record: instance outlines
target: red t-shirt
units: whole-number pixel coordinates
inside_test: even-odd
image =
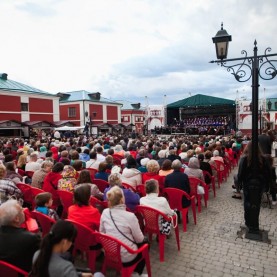
[[[89,205],[90,206],[79,206],[75,204],[74,205],[70,206],[68,210],[68,218],[69,220],[73,220],[86,226],[93,229],[99,229],[101,213],[97,209]]]

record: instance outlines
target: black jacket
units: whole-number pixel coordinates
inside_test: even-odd
[[[10,226],[2,226],[0,229],[0,259],[10,263],[28,272],[31,270],[32,264],[32,259],[35,252],[39,249],[40,243],[40,239],[39,235],[29,232],[24,229]]]

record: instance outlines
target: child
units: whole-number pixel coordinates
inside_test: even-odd
[[[52,194],[48,192],[44,192],[36,195],[35,199],[36,207],[36,211],[40,212],[56,220],[60,219],[59,218],[55,210],[51,209],[50,207],[51,207],[53,203]]]

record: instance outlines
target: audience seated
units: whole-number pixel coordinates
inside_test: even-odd
[[[42,189],[42,188],[44,181],[45,178],[47,174],[51,171],[53,167],[53,163],[50,161],[44,161],[43,163],[42,161],[41,168],[39,170],[35,171],[32,177],[32,181],[31,186],[36,187]]]
[[[0,259],[8,262],[28,272],[31,270],[32,258],[35,252],[39,248],[40,240],[39,235],[29,232],[24,229],[20,228],[21,224],[25,221],[25,216],[23,210],[18,201],[14,200],[8,200],[0,206]]]
[[[136,168],[137,166],[136,160],[131,155],[127,158],[127,162],[124,169],[123,168],[122,177],[122,182],[126,183],[130,185],[135,188],[136,188],[136,186],[141,184],[142,183],[142,179],[141,172]]]

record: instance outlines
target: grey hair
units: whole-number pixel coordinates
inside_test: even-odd
[[[172,162],[172,168],[175,170],[180,170],[182,166],[182,164],[180,160],[176,159]]]
[[[6,226],[10,225],[15,218],[19,213],[19,211],[16,206],[18,203],[18,201],[14,199],[10,199],[2,204],[0,207],[0,226]]]
[[[48,166],[52,166],[53,168],[53,162],[50,160],[46,160],[42,162],[41,167],[42,168],[44,168]]]

